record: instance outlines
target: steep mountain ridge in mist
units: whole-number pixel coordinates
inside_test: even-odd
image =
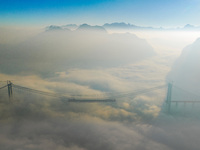
[[[1,57],[0,71],[3,73],[10,73],[8,74],[17,73],[33,73],[40,74],[44,75],[51,74],[58,71],[64,71],[70,68],[97,68],[101,67],[105,68],[109,67],[113,67],[130,63],[135,62],[154,55],[155,54],[153,48],[144,40],[139,38],[134,35],[130,34],[108,34],[104,32],[95,32],[91,31],[87,32],[77,31],[70,31],[66,30],[62,31],[58,30],[60,31],[44,32],[19,44],[7,47],[7,52],[2,47],[0,51],[5,53]]]
[[[181,55],[174,64],[170,73],[168,74],[167,79],[168,80],[175,82],[173,83],[184,89],[195,93],[199,93],[200,89],[200,79],[199,81],[200,73],[200,60],[199,62],[200,54],[200,38],[198,38],[194,43],[184,48]]]

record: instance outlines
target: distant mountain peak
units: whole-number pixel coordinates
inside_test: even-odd
[[[194,26],[190,24],[188,24],[183,27],[185,28],[194,28]]]
[[[60,27],[61,26],[51,25],[47,27],[46,26],[46,30],[64,30]]]
[[[138,27],[135,25],[131,25],[129,22],[128,24],[123,22],[115,22],[113,23],[109,23],[111,24],[107,23],[106,23],[102,26],[109,28],[125,28]]]
[[[69,24],[61,26],[65,29],[66,28],[71,30],[75,30],[79,27],[75,24]]]
[[[70,29],[64,28],[64,30],[61,26],[51,25],[49,26],[48,26],[45,28],[47,32],[48,31],[59,31],[68,30]]]
[[[100,32],[98,31],[103,32],[107,32],[105,28],[101,26],[95,25],[97,26],[92,26],[85,23],[81,25],[76,29],[79,31],[96,31]]]

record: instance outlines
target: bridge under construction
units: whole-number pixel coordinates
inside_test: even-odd
[[[13,89],[20,90],[26,92],[48,96],[58,98],[63,100],[64,99],[68,101],[69,102],[85,102],[89,103],[98,102],[116,102],[116,99],[122,97],[126,97],[132,95],[137,95],[150,92],[152,91],[161,89],[166,88],[166,85],[159,86],[146,89],[132,91],[126,92],[121,92],[115,93],[107,92],[107,93],[105,92],[103,98],[98,97],[98,94],[96,98],[81,98],[85,96],[86,95],[63,95],[59,93],[48,92],[34,89],[15,84],[10,81],[7,81],[7,85],[0,87],[0,90],[6,88],[8,88],[8,94],[9,100],[13,99]],[[76,96],[80,97],[78,98],[74,97]]]
[[[77,95],[79,96],[78,98],[73,95],[63,95],[59,93],[48,92],[34,89],[15,84],[10,81],[7,81],[7,84],[1,87],[0,86],[0,90],[7,88],[8,89],[8,93],[9,101],[13,101],[13,89],[19,90],[21,91],[33,93],[56,98],[64,100],[71,103],[101,103],[112,102],[110,103],[116,102],[116,99],[119,98],[131,96],[134,96],[142,94],[161,89],[166,88],[167,88],[166,100],[165,102],[168,114],[169,112],[170,114],[172,105],[175,104],[175,107],[178,108],[178,105],[183,104],[185,108],[187,104],[192,104],[193,108],[196,103],[200,103],[200,96],[193,93],[187,91],[170,83],[166,84],[168,85],[163,85],[145,89],[132,91],[127,92],[111,93],[104,93],[104,98],[97,97],[95,98],[84,98],[83,99],[84,95]],[[173,93],[179,93],[177,94],[171,94]],[[180,99],[180,95],[182,96]],[[178,95],[179,97],[176,96]]]

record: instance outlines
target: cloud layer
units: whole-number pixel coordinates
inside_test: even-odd
[[[1,44],[1,73],[0,75],[1,81],[10,80],[15,84],[44,91],[59,93],[66,96],[72,96],[76,98],[104,98],[108,96],[117,99],[117,103],[68,103],[66,98],[58,99],[34,94],[20,90],[14,88],[14,97],[11,104],[8,102],[7,89],[0,90],[0,146],[5,150],[13,149],[28,150],[51,150],[55,149],[62,150],[95,150],[106,149],[110,150],[133,149],[139,150],[162,149],[164,150],[187,149],[199,150],[199,119],[198,115],[191,117],[186,117],[187,115],[174,116],[163,114],[163,102],[166,96],[166,88],[139,95],[133,94],[126,94],[141,89],[145,89],[165,84],[165,76],[169,71],[174,58],[171,54],[171,50],[160,52],[156,54],[147,42],[131,34],[114,34],[79,32],[61,31],[63,32],[47,32],[17,44]],[[3,87],[5,82],[0,82]],[[178,65],[176,71],[180,69]]]

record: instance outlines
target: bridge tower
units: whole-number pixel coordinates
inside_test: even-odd
[[[167,112],[170,113],[171,101],[172,94],[172,90],[173,84],[172,83],[168,83],[168,86],[167,97],[166,101],[167,105]]]
[[[7,81],[8,92],[9,100],[10,102],[12,100],[13,96],[12,82],[11,81]]]

